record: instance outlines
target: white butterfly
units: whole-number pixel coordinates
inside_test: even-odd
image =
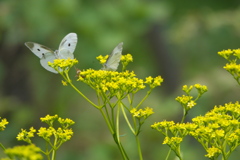
[[[49,66],[48,67],[48,62],[52,62],[56,59],[66,59],[68,58],[73,59],[74,57],[73,53],[76,47],[77,41],[77,34],[75,33],[70,33],[64,37],[61,42],[58,50],[54,51],[47,47],[43,45],[37,43],[31,42],[26,42],[25,44],[34,54],[40,58],[40,62],[43,67],[47,70],[54,73],[58,73],[56,70]]]
[[[122,54],[123,44],[123,42],[120,43],[114,48],[112,52],[109,56],[105,64],[104,64],[102,69],[104,70],[111,71],[116,71],[118,67]]]

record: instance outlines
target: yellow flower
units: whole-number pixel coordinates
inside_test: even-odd
[[[5,126],[9,123],[6,118],[5,118],[1,120],[0,124],[0,131],[2,131],[7,127]],[[1,116],[0,118],[1,119]]]
[[[196,105],[195,101],[191,100],[191,101],[187,103],[187,107],[190,108],[194,107]]]
[[[207,152],[209,154],[205,155],[205,156],[209,158],[211,158],[221,153],[221,150],[217,148],[213,147],[209,148],[208,147]]]
[[[149,77],[146,77],[146,79],[145,83],[150,84],[152,83],[153,79],[150,75]]]
[[[236,52],[232,55],[236,56],[239,60],[240,58],[240,49],[236,49],[232,51]]]
[[[154,113],[152,108],[148,107],[144,108],[146,109],[142,109],[136,110],[138,109],[134,108],[131,110],[130,109],[130,113],[134,116],[133,117],[141,118],[142,116],[145,120],[147,118]]]
[[[62,82],[63,86],[67,86],[67,82],[62,80]]]

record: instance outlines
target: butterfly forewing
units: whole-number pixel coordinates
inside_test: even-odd
[[[43,45],[37,43],[31,42],[26,42],[25,44],[34,54],[40,58],[42,58],[45,53],[49,53],[49,52],[53,54],[54,58],[55,57],[54,55],[54,51],[47,47]]]
[[[68,58],[73,59],[74,57],[73,53],[76,47],[77,41],[77,34],[75,33],[70,33],[64,37],[59,46],[58,53],[58,57],[61,59],[66,59]]]
[[[106,63],[104,64],[104,68],[103,68],[104,70],[115,71],[117,70],[121,57],[122,56],[123,42],[122,42],[117,45],[109,56],[109,58],[108,58]]]

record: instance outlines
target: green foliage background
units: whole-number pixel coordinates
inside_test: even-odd
[[[207,85],[209,90],[199,102],[199,106],[192,110],[188,120],[197,115],[203,114],[215,105],[222,104],[227,102],[239,100],[239,89],[236,82],[222,67],[225,61],[217,55],[218,50],[240,48],[240,10],[239,1],[235,0],[229,1],[197,1],[184,0],[180,1],[174,0],[165,1],[155,0],[146,1],[140,0],[104,0],[94,1],[72,0],[43,0],[39,1],[27,0],[1,0],[0,5],[0,116],[8,119],[10,123],[4,132],[0,133],[0,140],[7,148],[19,143],[15,138],[20,129],[32,126],[36,128],[41,126],[39,118],[48,114],[57,114],[64,118],[68,117],[76,121],[73,139],[64,145],[58,153],[58,160],[67,159],[91,160],[96,159],[121,159],[117,149],[99,113],[69,87],[62,86],[61,77],[45,70],[40,66],[39,59],[24,46],[24,42],[30,41],[40,43],[56,50],[61,40],[67,33],[74,32],[78,34],[78,44],[74,54],[79,61],[78,69],[92,68],[97,69],[101,67],[95,58],[96,56],[109,54],[119,42],[124,41],[123,54],[131,53],[135,61],[129,65],[129,69],[135,71],[139,78],[143,78],[150,75],[154,76],[161,75],[165,80],[162,87],[157,88],[144,104],[154,108],[155,114],[149,119],[142,131],[142,142],[144,159],[164,159],[168,150],[167,146],[161,144],[164,138],[155,131],[151,130],[150,125],[156,121],[160,121],[165,119],[179,121],[182,115],[181,108],[174,99],[177,95],[181,95],[181,86],[185,84],[189,85],[197,83]],[[205,152],[193,139],[187,139],[183,147],[185,159],[203,160]],[[135,144],[131,142],[131,136],[129,131],[123,127],[123,141],[132,158],[137,160]],[[93,91],[82,83],[74,82],[85,94],[94,99]],[[72,69],[72,78],[75,79],[76,72]],[[234,159],[234,155],[230,158]]]

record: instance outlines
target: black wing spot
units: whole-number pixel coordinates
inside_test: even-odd
[[[70,47],[71,45],[69,42],[68,46]]]
[[[41,51],[39,48],[36,50]]]

